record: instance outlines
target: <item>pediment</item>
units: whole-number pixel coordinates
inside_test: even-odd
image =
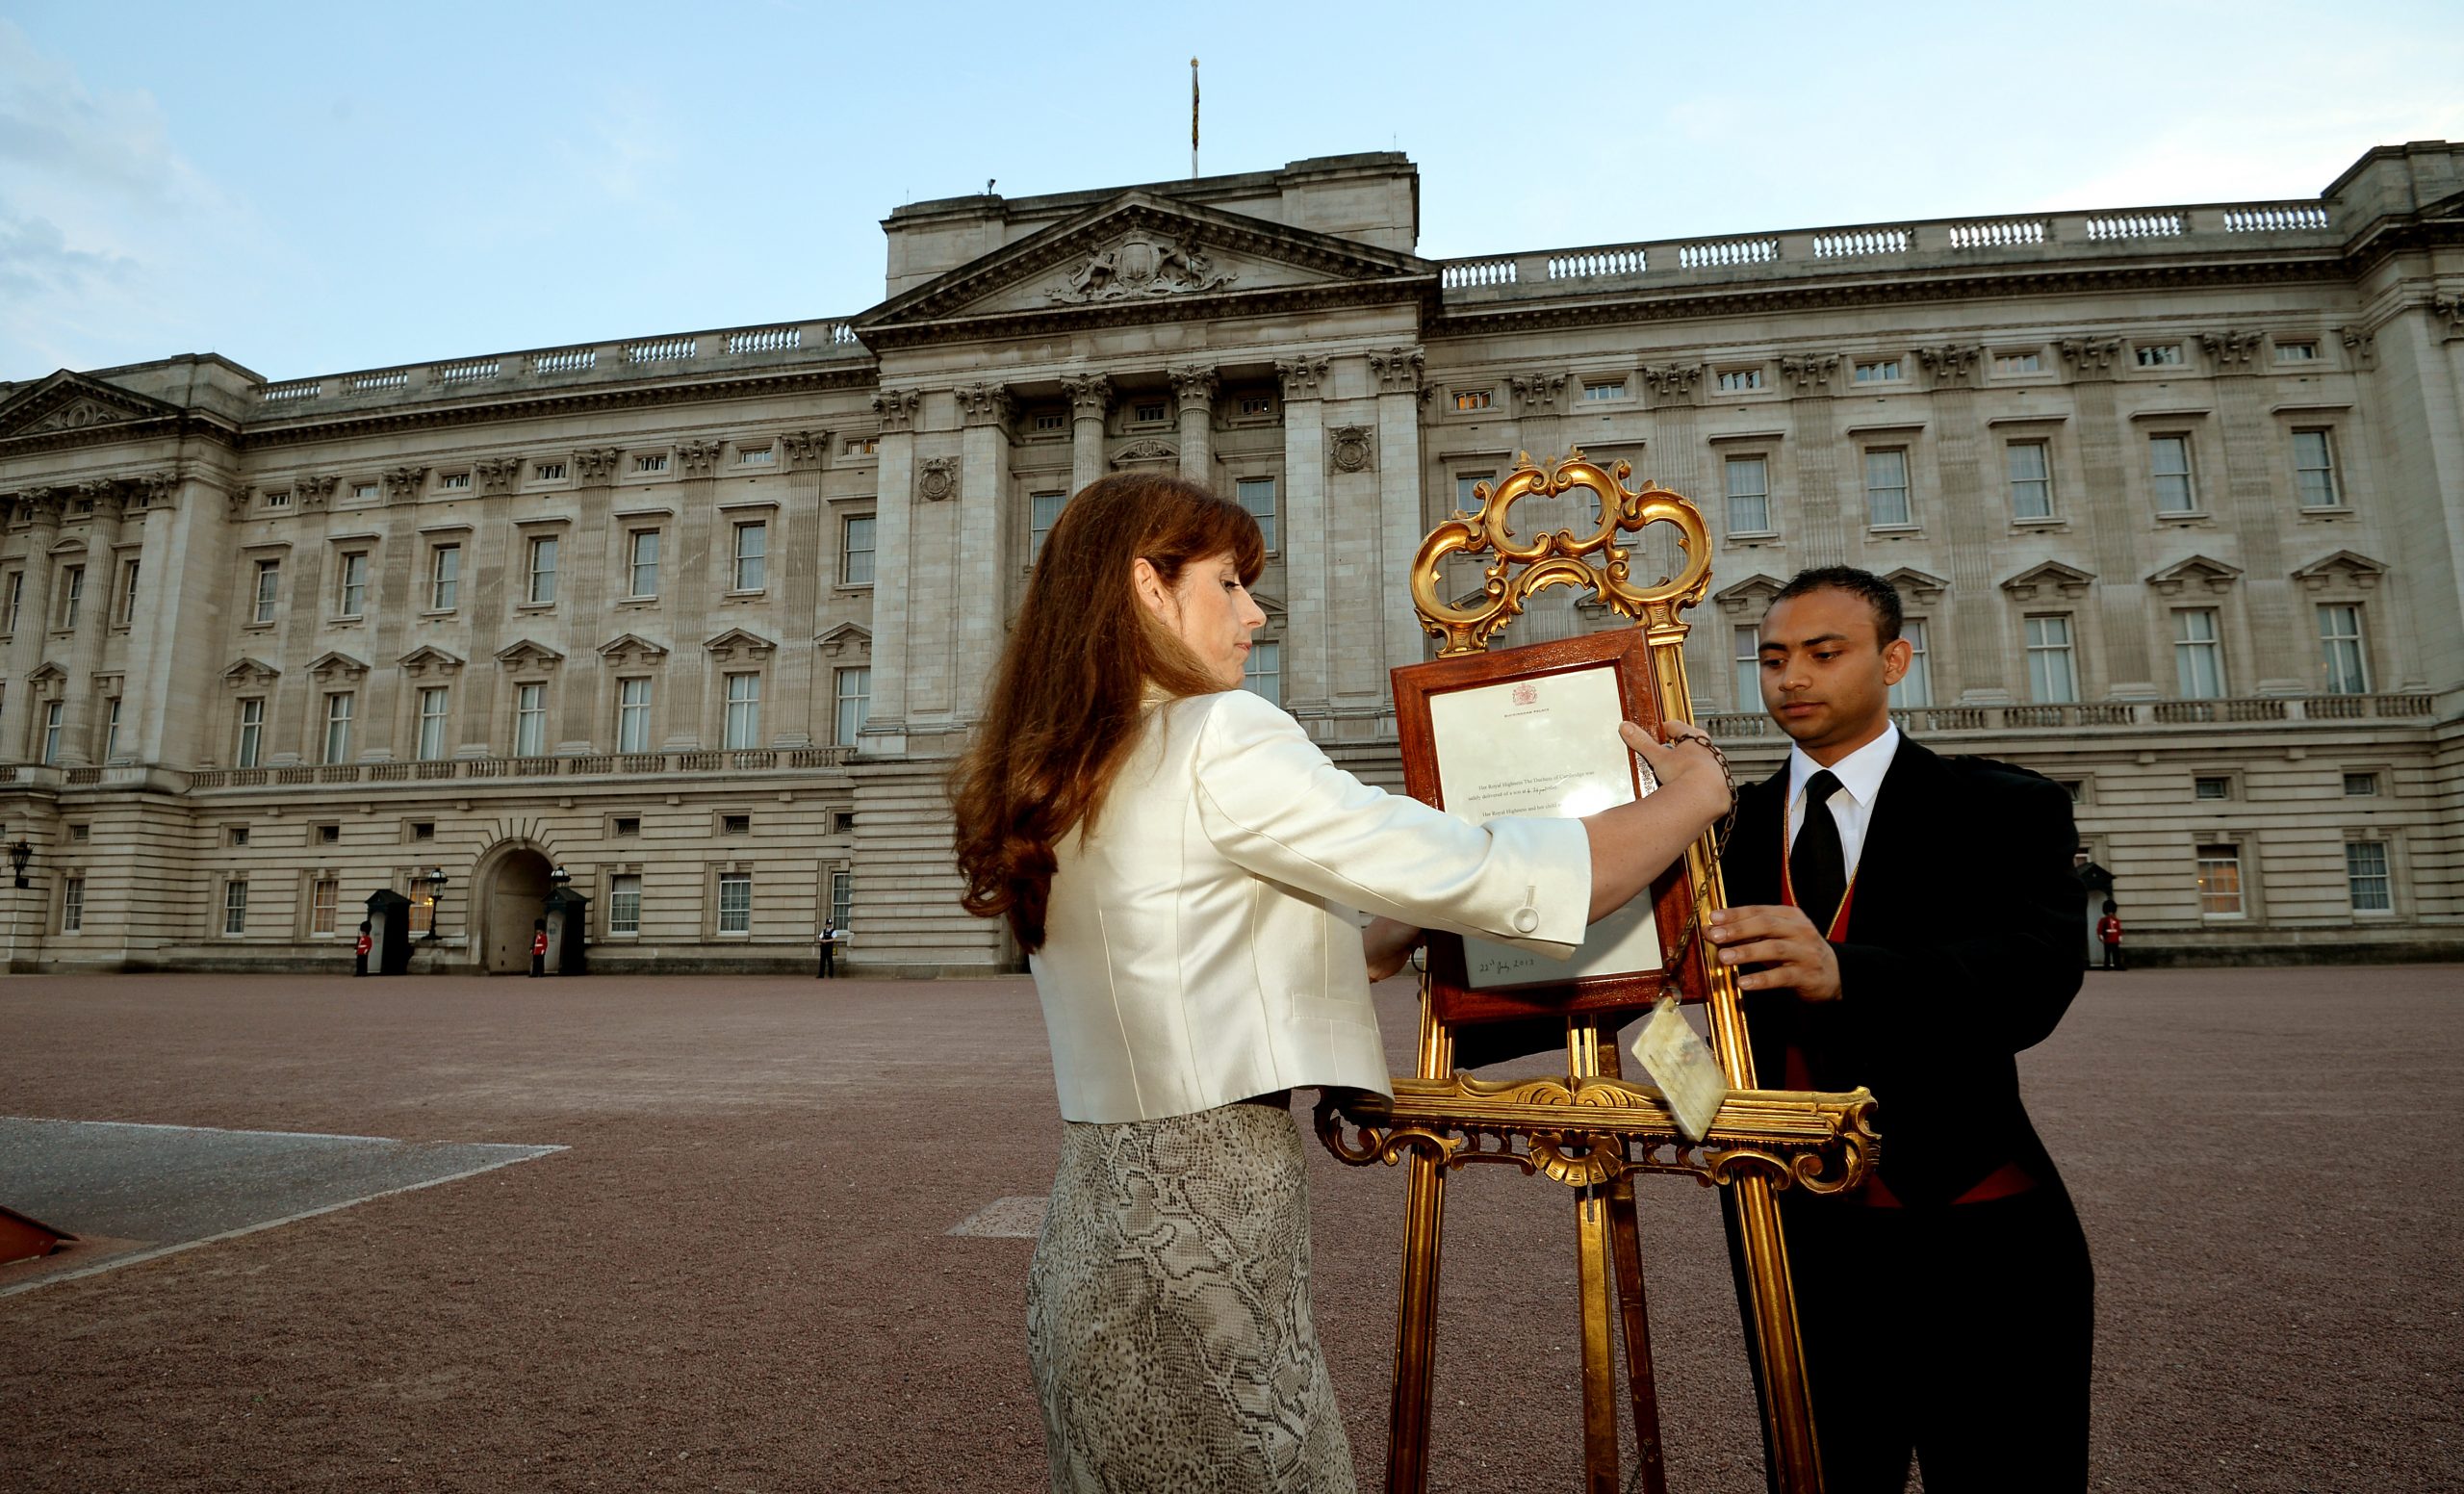
[[[279,676],[280,670],[275,666],[252,657],[243,657],[220,675],[227,686],[236,688],[269,683]]]
[[[1901,567],[1881,577],[1901,593],[1904,599],[1921,604],[1930,604],[1945,590],[1949,583],[1943,579],[1911,567]]]
[[[306,667],[308,672],[321,681],[337,676],[353,676],[364,675],[369,667],[366,662],[339,651],[327,651],[310,661]]]
[[[1714,594],[1712,600],[1718,604],[1723,611],[1731,615],[1742,615],[1750,610],[1758,616],[1784,586],[1784,581],[1764,574],[1758,574],[1741,580]]]
[[[562,652],[531,639],[524,638],[496,651],[493,657],[502,665],[515,668],[531,667],[552,667],[561,662],[565,657]]]
[[[759,659],[775,650],[776,642],[741,628],[732,628],[706,641],[704,649],[722,659],[746,658]]]
[[[29,383],[0,401],[0,440],[23,436],[83,432],[111,425],[177,418],[181,412],[174,405],[64,368],[45,378]]]
[[[2071,599],[2083,595],[2095,579],[2092,574],[2057,561],[2048,560],[2011,576],[2000,583],[2001,588],[2018,600],[2024,601],[2056,595]]]
[[[827,655],[835,657],[850,650],[868,655],[872,638],[871,631],[859,624],[845,621],[818,634],[813,641]]]
[[[66,679],[66,671],[56,662],[46,662],[31,672],[28,677],[30,682],[45,682],[63,680]]]
[[[2239,568],[2201,554],[2194,554],[2151,573],[2146,580],[2163,596],[2178,595],[2187,588],[2195,588],[2212,593],[2223,593],[2243,573]]]
[[[877,348],[930,324],[1100,314],[1112,321],[1126,313],[1158,320],[1230,314],[1227,302],[1323,296],[1375,287],[1389,294],[1436,294],[1437,266],[1416,256],[1133,189],[1014,242],[880,304],[855,321],[860,338]]]
[[[2337,585],[2365,589],[2374,588],[2390,569],[2386,564],[2349,550],[2341,550],[2290,573],[2307,590],[2321,590]]]
[[[405,671],[415,676],[423,674],[431,669],[449,673],[462,667],[467,662],[464,658],[433,645],[423,645],[400,657],[398,662]]]
[[[663,658],[669,651],[665,646],[631,632],[626,632],[599,646],[596,652],[604,657],[621,664],[643,662]]]

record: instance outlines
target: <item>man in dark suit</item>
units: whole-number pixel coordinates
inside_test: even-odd
[[[1730,907],[1713,923],[1722,960],[1739,967],[1760,1085],[1834,1092],[1865,1084],[1877,1098],[1882,1158],[1874,1179],[1852,1197],[1780,1196],[1828,1494],[1900,1493],[1913,1455],[1931,1493],[2085,1488],[2093,1274],[2070,1198],[2022,1106],[2014,1056],[2050,1034],[2084,979],[2068,795],[2046,778],[1986,759],[1943,759],[1897,733],[1886,695],[1911,663],[1895,589],[1866,572],[1837,566],[1800,573],[1777,597],[1762,621],[1759,653],[1763,703],[1794,744],[1786,767],[1742,792],[1723,863]]]

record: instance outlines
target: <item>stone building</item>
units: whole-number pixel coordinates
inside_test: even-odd
[[[405,895],[416,967],[518,967],[552,876],[584,895],[595,968],[753,968],[802,964],[825,914],[853,928],[857,969],[952,974],[1014,966],[1000,931],[958,913],[941,793],[1040,539],[1068,493],[1105,471],[1150,465],[1188,474],[1252,507],[1271,537],[1256,678],[1341,760],[1377,781],[1397,779],[1387,669],[1425,656],[1401,577],[1422,533],[1517,456],[1583,449],[1698,500],[1716,536],[1714,590],[1688,646],[1696,703],[1748,772],[1782,756],[1740,670],[1769,591],[1802,565],[1853,561],[1899,584],[1919,650],[1902,719],[1932,745],[2025,762],[2073,787],[2086,853],[2112,877],[2137,944],[2211,957],[2464,949],[2464,146],[2425,142],[2371,151],[2315,200],[1989,217],[1423,260],[1415,167],[1392,153],[1314,159],[1270,171],[1014,200],[987,194],[900,207],[887,219],[887,298],[856,317],[501,353],[272,383],[216,353],[0,384],[1,837],[32,854],[6,914],[14,967],[338,966],[372,893]],[[1560,589],[1505,641],[1614,625]]]

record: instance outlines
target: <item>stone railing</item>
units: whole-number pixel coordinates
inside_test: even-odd
[[[701,774],[817,770],[843,766],[851,759],[853,748],[822,747],[610,754],[392,761],[342,764],[196,770],[187,773],[187,787],[192,790],[364,784],[424,784],[452,780],[526,780],[587,777],[672,777]]]
[[[379,403],[477,398],[673,375],[680,365],[713,374],[804,364],[857,362],[870,357],[846,319],[829,320],[620,340],[591,345],[537,349],[304,378],[258,386],[257,399],[269,416],[308,416]]]
[[[1441,281],[1450,300],[1479,301],[1562,294],[1572,282],[1602,281],[1628,285],[1686,284],[1733,279],[1770,280],[1831,274],[1866,274],[1878,270],[2025,263],[2075,257],[2102,259],[2206,248],[2336,247],[2341,242],[2325,206],[2315,199],[2110,210],[1802,229],[1782,232],[1560,248],[1441,261]]]
[[[2426,693],[2360,694],[1984,706],[1945,706],[1894,709],[1891,716],[1903,729],[1921,736],[2013,732],[2294,724],[2361,720],[2426,720],[2434,714],[2434,697]],[[1706,729],[1717,739],[1784,741],[1784,734],[1764,712],[1710,714],[1702,718]]]

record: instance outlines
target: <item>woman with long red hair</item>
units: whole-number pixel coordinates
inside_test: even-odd
[[[1591,922],[1627,904],[1727,810],[1726,781],[1697,734],[1662,745],[1630,723],[1620,731],[1661,785],[1651,796],[1580,820],[1504,818],[1476,826],[1344,774],[1281,709],[1241,687],[1253,633],[1266,620],[1247,591],[1264,565],[1261,532],[1246,510],[1179,478],[1120,475],[1094,481],[1069,501],[1043,545],[973,745],[955,778],[956,847],[969,912],[1007,919],[1030,960],[1048,1028],[1064,1126],[1061,1163],[1029,1277],[1029,1340],[1055,1490],[1350,1491],[1353,1466],[1311,1319],[1304,1155],[1289,1099],[1296,1086],[1385,1091],[1388,1077],[1368,984],[1399,970],[1427,925],[1566,957]]]

